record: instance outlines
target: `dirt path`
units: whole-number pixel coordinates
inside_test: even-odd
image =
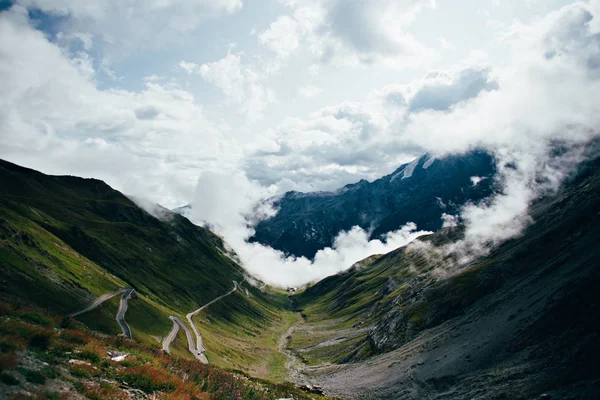
[[[297,328],[298,324],[293,324],[280,338],[278,344],[278,351],[288,357],[284,367],[288,370],[288,380],[298,385],[307,385],[309,382],[302,373],[304,366],[303,364],[293,352],[287,349],[287,346],[295,329]]]

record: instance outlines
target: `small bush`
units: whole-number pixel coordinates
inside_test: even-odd
[[[17,385],[20,383],[18,379],[17,379],[11,375],[4,373],[0,373],[0,382],[1,382],[7,385]]]
[[[129,368],[120,377],[131,386],[139,389],[148,393],[151,393],[157,391],[174,391],[181,382],[180,380],[163,369],[146,365],[141,367]]]
[[[0,352],[5,353],[11,352],[15,350],[16,350],[16,348],[15,344],[7,341],[2,340],[1,342],[0,340]]]
[[[53,366],[48,366],[44,368],[40,371],[46,378],[50,379],[54,379],[59,378],[60,374],[57,368]]]
[[[47,390],[40,390],[40,391],[37,398],[41,400],[41,399],[46,400],[59,400],[63,398],[59,393],[54,392]]]
[[[0,302],[0,315],[8,315],[12,313],[13,312],[13,308],[8,304],[3,302]]]
[[[46,377],[42,375],[39,371],[32,370],[25,368],[17,368],[17,371],[23,375],[27,381],[34,384],[38,384],[43,385],[46,381]]]
[[[70,329],[66,329],[61,332],[60,338],[67,342],[77,344],[83,344],[88,343],[91,339],[89,336],[79,331]]]
[[[101,382],[100,384],[90,383],[76,383],[75,386],[77,391],[82,394],[87,398],[93,400],[104,400],[108,399],[121,400],[128,400],[130,397],[124,392],[118,388],[111,385],[105,382]]]
[[[75,328],[76,324],[74,319],[73,318],[69,316],[64,316],[60,323],[60,328],[63,329],[71,329]]]
[[[49,327],[53,325],[52,324],[50,320],[42,316],[37,313],[19,313],[19,318],[24,321],[37,325],[45,327]]]
[[[51,336],[53,336],[51,334],[41,333],[35,335],[30,339],[29,343],[30,347],[41,350],[47,350],[50,345]]]
[[[105,358],[107,353],[105,347],[101,344],[97,342],[89,342],[78,355],[79,358],[87,360],[93,363],[98,363]]]
[[[99,370],[90,365],[82,364],[74,364],[70,366],[70,371],[73,376],[81,378],[89,378],[94,377],[99,375]]]

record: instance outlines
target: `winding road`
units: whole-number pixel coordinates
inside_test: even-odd
[[[112,292],[104,294],[95,299],[89,307],[69,315],[72,317],[88,312],[96,308],[111,298],[121,294],[121,298],[118,310],[116,314],[116,320],[119,325],[124,336],[130,339],[133,337],[131,331],[125,320],[125,316],[128,306],[128,300],[134,291],[134,288],[121,288]]]
[[[119,308],[116,315],[116,320],[125,336],[130,339],[132,338],[131,330],[125,320],[125,314],[127,310],[128,306],[128,300],[131,296],[134,290],[134,289],[128,287],[123,293],[120,301]]]
[[[128,290],[125,288],[121,288],[112,292],[104,294],[98,297],[86,308],[77,312],[70,314],[71,318],[76,316],[92,310],[96,308],[104,302],[108,300],[117,295],[121,294]]]
[[[194,323],[192,318],[209,306],[222,299],[234,293],[246,279],[244,278],[239,284],[235,281],[233,281],[234,286],[232,290],[216,298],[194,311],[185,316],[196,337],[195,341],[191,330],[179,317],[171,315],[169,318],[173,324],[172,328],[162,343],[162,348],[165,352],[170,353],[170,345],[176,337],[180,328],[184,329],[188,343],[188,350],[197,359],[204,364],[208,364],[208,360],[205,354],[206,349],[203,345],[202,337]],[[125,315],[128,308],[128,301],[134,292],[134,288],[121,288],[109,293],[104,294],[95,299],[89,306],[84,309],[69,315],[73,317],[92,310],[96,308],[106,301],[120,294],[121,298],[115,319],[119,325],[124,336],[131,339],[132,335],[131,330],[125,320]],[[246,288],[246,296],[248,296],[248,292]]]
[[[170,346],[171,342],[175,339],[180,327],[184,329],[186,336],[188,344],[188,349],[190,353],[202,363],[207,364],[208,360],[204,354],[205,349],[203,347],[202,351],[195,347],[193,336],[191,331],[185,323],[178,317],[174,316],[170,316],[169,319],[173,322],[173,326],[171,330],[168,334],[163,341],[162,345],[162,349],[168,353],[170,353]]]
[[[206,349],[203,345],[202,337],[198,331],[196,326],[193,321],[193,317],[212,304],[235,292],[238,289],[239,285],[236,281],[233,281],[234,285],[233,289],[225,294],[218,297],[194,311],[186,315],[186,319],[192,328],[196,337],[196,341],[195,342],[188,327],[181,319],[175,316],[168,317],[173,321],[173,327],[162,343],[162,349],[170,354],[170,345],[175,338],[180,326],[185,330],[188,343],[188,349],[197,359],[206,364],[209,362],[204,353]],[[245,277],[242,281],[242,284],[245,280]]]

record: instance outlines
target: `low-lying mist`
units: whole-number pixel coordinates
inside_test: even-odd
[[[265,201],[271,194],[268,188],[264,188],[241,175],[235,176],[213,173],[205,173],[199,178],[195,202],[190,210],[186,212],[186,216],[196,223],[210,226],[212,230],[223,236],[227,244],[233,249],[249,272],[267,283],[284,287],[295,286],[318,280],[347,269],[355,263],[373,254],[383,254],[407,244],[418,236],[430,232],[418,231],[415,224],[410,223],[401,228],[386,235],[385,240],[369,240],[368,232],[356,226],[348,231],[339,233],[335,239],[332,247],[320,250],[312,261],[304,257],[286,257],[284,253],[259,243],[251,243],[247,240],[255,233],[251,225],[258,220],[274,215],[276,211]]]

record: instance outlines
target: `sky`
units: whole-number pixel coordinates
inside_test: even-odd
[[[532,0],[121,0],[0,0],[0,158],[52,174],[65,174],[102,179],[121,192],[171,208],[196,203],[194,219],[214,225],[236,251],[249,257],[260,252],[246,243],[249,211],[262,199],[291,190],[308,191],[331,190],[361,179],[374,180],[429,150],[438,154],[459,153],[481,146],[495,153],[499,162],[521,165],[518,176],[499,176],[506,190],[483,207],[465,209],[465,220],[473,222],[473,232],[492,234],[474,223],[492,211],[498,224],[519,221],[511,234],[520,230],[527,204],[546,189],[536,186],[541,173],[557,187],[571,164],[549,165],[546,147],[557,140],[575,144],[591,139],[598,124],[598,79],[600,75],[600,1]],[[304,279],[316,279],[348,267],[356,258],[374,250],[358,231],[341,233],[336,259],[319,268],[309,261],[298,260],[318,271]],[[247,267],[267,281],[279,261],[290,264],[289,271],[299,268],[273,251],[261,261],[269,270]],[[338,259],[345,242],[342,234],[362,240],[364,252]],[[303,283],[297,274],[282,273],[275,283]],[[394,233],[407,238],[407,229]]]

